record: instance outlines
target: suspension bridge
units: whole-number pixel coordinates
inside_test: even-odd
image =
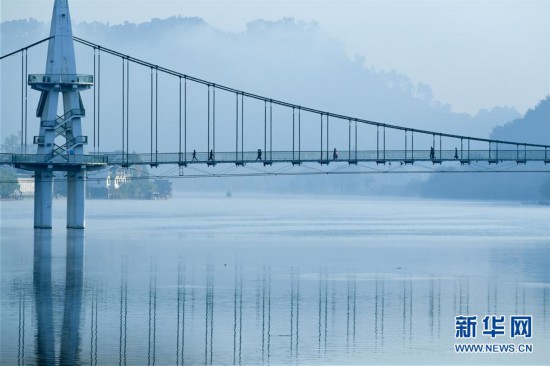
[[[389,172],[391,164],[402,166],[425,164],[436,166],[452,163],[467,166],[480,163],[497,166],[503,163],[516,166],[533,162],[550,163],[550,145],[480,138],[394,125],[325,111],[270,98],[218,84],[151,63],[74,36],[67,0],[55,0],[49,37],[2,56],[0,60],[21,57],[21,152],[0,154],[0,164],[35,172],[35,228],[51,228],[52,184],[55,171],[66,172],[68,185],[67,208],[67,228],[84,228],[86,172],[114,165],[123,167],[171,165],[179,167],[181,176],[184,168],[203,165],[210,168],[223,163],[235,167],[259,165],[269,169],[274,163],[290,167],[317,163],[326,167],[330,164],[346,165],[370,164],[385,167],[375,172]],[[116,128],[113,116],[107,116],[109,127],[102,126],[102,87],[104,74],[115,72],[112,61],[107,68],[102,58],[108,55],[119,63],[120,125]],[[28,87],[41,93],[35,116],[40,118],[39,134],[32,139],[36,152],[28,152]],[[48,46],[45,74],[28,73],[28,50],[47,42]],[[93,53],[93,74],[76,74],[75,43],[90,49]],[[87,114],[80,93],[89,89],[93,92],[93,129],[93,138],[83,135],[81,120]],[[102,137],[115,131],[120,134],[120,146],[107,152],[101,150]],[[175,95],[169,127],[162,127],[166,119],[159,95]],[[172,82],[172,90],[163,93],[162,83]],[[281,170],[262,171],[262,174],[280,174]],[[60,95],[63,103],[62,113],[58,114]],[[93,147],[87,154],[83,147],[92,143]],[[286,149],[274,148],[274,141],[276,146],[286,145]],[[337,170],[319,171],[328,174]],[[318,141],[312,144],[313,135]],[[175,148],[167,151],[167,145]],[[487,171],[475,168],[471,171]],[[214,172],[212,176],[224,176]],[[169,133],[162,136],[163,129]]]

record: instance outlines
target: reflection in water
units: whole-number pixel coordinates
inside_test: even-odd
[[[206,286],[205,305],[206,309],[205,314],[205,345],[204,360],[205,364],[213,365],[213,342],[214,320],[214,271],[212,266],[208,266],[207,271]]]
[[[185,362],[184,352],[185,350],[185,322],[186,300],[186,291],[185,268],[186,267],[182,265],[181,258],[178,264],[178,274],[177,297],[177,317],[176,340],[176,365],[180,365],[180,359],[182,366]]]
[[[322,344],[321,342],[322,338],[322,322],[323,316],[322,318],[323,300],[323,277],[321,273],[319,276],[319,285],[318,283],[319,289],[318,310],[318,349],[319,359],[321,354]],[[326,277],[325,279],[325,284],[326,282]]]
[[[124,261],[122,264],[121,278],[120,295],[120,308],[119,312],[120,316],[119,321],[119,365],[126,364],[127,342],[127,316],[128,312],[127,305],[127,296],[128,298],[127,289],[128,284],[127,277],[127,265]]]
[[[409,286],[409,325],[408,329],[409,341],[409,349],[412,349],[412,344],[413,324],[413,284],[412,280],[408,280]]]
[[[380,305],[379,296],[379,280],[377,276],[375,283],[375,294],[374,299],[375,305],[374,303],[375,308],[374,315],[374,342],[375,352],[379,351],[378,350],[379,342],[379,338],[383,338],[383,327],[379,326],[380,320],[380,315],[381,309],[379,309],[379,305],[383,309],[384,302]],[[355,283],[354,286],[355,288]],[[354,343],[355,345],[355,340]]]
[[[18,356],[17,354],[18,365],[23,365],[25,357],[25,291],[22,287],[18,291],[18,322]]]
[[[242,266],[235,265],[234,285],[233,312],[233,365],[238,364],[240,365],[242,361],[242,327],[243,293],[243,275]]]
[[[300,305],[300,282],[299,277],[297,273],[299,270],[293,267],[291,269],[291,283],[290,306],[290,358],[291,364],[293,361],[298,364],[299,348],[299,327]]]
[[[89,333],[90,341],[90,360],[89,365],[97,365],[97,360],[98,328],[98,291],[94,288],[91,293],[90,310],[90,335]]]
[[[434,334],[438,340],[440,336],[441,326],[441,279],[434,280],[433,275],[430,279],[429,310],[430,336],[431,342],[434,343]],[[435,334],[436,328],[437,326],[437,334]],[[467,309],[467,314],[469,311]]]
[[[347,285],[347,305],[346,328],[346,350],[349,354],[350,330],[350,308],[351,310],[351,315],[352,337],[352,343],[353,351],[355,351],[355,337],[356,331],[355,327],[356,313],[356,284],[355,275],[351,280],[348,274]],[[377,334],[376,324],[375,326],[375,334]]]
[[[247,267],[239,262],[231,266],[220,266],[210,260],[203,264],[186,265],[186,259],[178,259],[173,268],[163,263],[159,270],[155,259],[145,266],[127,258],[110,270],[117,279],[104,286],[98,286],[96,277],[87,275],[88,291],[84,292],[84,237],[82,231],[68,231],[66,237],[65,284],[60,297],[54,292],[57,276],[52,274],[52,238],[50,230],[35,230],[33,273],[34,306],[25,306],[25,285],[17,285],[13,297],[15,325],[13,357],[6,364],[78,365],[83,364],[177,364],[278,364],[347,363],[395,354],[394,363],[418,352],[443,352],[455,341],[452,336],[454,315],[463,314],[483,315],[501,311],[505,314],[532,314],[536,320],[537,341],[548,340],[547,307],[547,287],[528,287],[522,282],[500,283],[461,276],[444,278],[434,276],[416,277],[410,274],[335,272],[326,267],[314,272],[301,270],[296,266],[274,270],[268,265]],[[25,353],[25,340],[36,350],[32,363]],[[24,315],[35,308],[36,323],[26,321]],[[33,326],[34,340],[25,337],[25,330]]]
[[[82,301],[83,271],[84,237],[83,230],[75,230],[67,229],[66,276],[64,311],[60,352],[60,365],[74,365],[78,363],[78,352],[80,340],[79,330]]]
[[[147,355],[148,365],[155,365],[156,355],[156,330],[157,308],[157,267],[156,263],[151,263],[150,267],[149,290],[149,297],[148,320],[148,351]]]
[[[36,360],[38,364],[49,365],[54,364],[56,359],[55,352],[52,288],[52,237],[51,230],[36,229],[34,233],[34,263],[33,277],[37,325],[36,340]],[[59,355],[59,365],[74,365],[79,363],[80,325],[81,308],[82,304],[83,270],[84,234],[82,230],[72,230],[68,229],[66,240],[66,270],[64,306]]]
[[[407,291],[408,287],[412,286],[412,284],[403,279],[402,284],[403,282],[403,293],[402,298],[403,296],[402,305],[403,303],[402,318],[402,331],[403,343],[403,347],[405,347],[406,341],[407,330],[407,326],[412,320],[407,321],[407,315],[409,315],[409,318],[412,318],[409,310],[409,314],[407,314],[407,311],[409,307],[408,304],[409,302],[412,298],[410,289],[409,288],[409,293],[407,296]]]
[[[546,321],[547,305],[547,297],[548,289],[544,288],[543,289],[543,316],[544,322],[546,325]]]
[[[36,340],[36,360],[39,365],[49,365],[54,364],[55,360],[52,295],[51,274],[51,256],[52,245],[51,230],[34,229],[34,254],[33,279],[37,325]]]
[[[261,304],[262,312],[261,335],[261,347],[262,345],[261,357],[262,363],[269,363],[270,359],[271,341],[271,271],[270,267],[263,267],[262,280],[262,289],[261,287],[262,295]]]

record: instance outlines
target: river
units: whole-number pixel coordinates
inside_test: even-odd
[[[65,199],[54,201],[54,230],[33,230],[33,200],[1,201],[1,343],[0,364],[135,365],[204,364],[550,364],[550,207],[506,202],[454,201],[332,196],[236,195],[212,194],[183,194],[169,200],[147,201],[87,200],[87,230],[65,230]],[[516,353],[456,353],[455,344],[514,345]],[[458,316],[477,316],[477,338],[458,336]],[[532,316],[530,337],[525,333],[512,337],[512,316]],[[485,335],[484,316],[503,317],[503,334]],[[530,345],[532,352],[516,352],[521,345]]]

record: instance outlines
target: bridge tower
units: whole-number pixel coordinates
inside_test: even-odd
[[[66,171],[67,177],[67,228],[83,229],[85,225],[85,194],[86,166],[78,164],[79,156],[83,156],[83,147],[87,142],[87,136],[82,136],[81,119],[86,114],[79,92],[93,86],[93,77],[89,75],[77,75],[70,13],[69,12],[68,0],[55,0],[51,23],[45,74],[33,74],[28,76],[28,83],[32,88],[41,92],[36,114],[41,119],[40,124],[39,135],[34,137],[34,142],[37,146],[37,155],[47,163],[35,168],[34,227],[48,229],[52,227],[53,170]],[[58,116],[58,108],[61,100],[63,113]]]

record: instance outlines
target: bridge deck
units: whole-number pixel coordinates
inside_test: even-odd
[[[197,152],[194,157],[192,152],[182,153],[142,153],[136,154],[104,153],[81,155],[68,155],[60,156],[48,161],[48,156],[35,154],[0,154],[0,164],[13,166],[24,169],[43,169],[47,166],[54,170],[69,170],[83,165],[89,168],[99,168],[109,165],[173,165],[206,164],[210,166],[218,164],[233,164],[237,165],[254,164],[270,165],[276,163],[291,163],[295,165],[303,163],[314,163],[327,164],[335,162],[347,162],[352,165],[361,162],[370,162],[381,164],[396,162],[411,164],[415,162],[430,162],[437,164],[448,162],[458,162],[465,164],[472,162],[485,162],[491,164],[496,164],[502,162],[515,162],[519,164],[536,161],[550,163],[550,154],[544,150],[472,150],[468,151],[436,150],[434,158],[430,158],[430,150],[424,150],[407,151],[401,150],[363,150],[361,151],[339,151],[335,159],[332,151],[271,151],[263,152],[260,160],[257,151],[233,152],[215,152],[212,157],[208,152]]]

